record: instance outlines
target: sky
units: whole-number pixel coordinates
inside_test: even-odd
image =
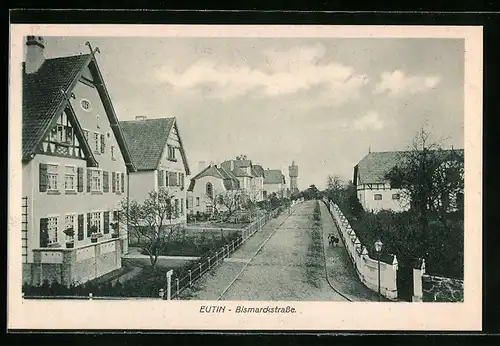
[[[144,115],[148,118],[176,117],[191,169],[196,175],[199,161],[220,162],[245,153],[254,163],[270,169],[282,169],[288,183],[288,166],[294,160],[299,167],[298,185],[301,190],[312,184],[324,189],[328,175],[338,175],[346,181],[352,179],[353,167],[370,151],[406,150],[422,125],[445,147],[464,148],[464,41],[460,39],[323,38],[240,38],[134,37],[46,37],[45,56],[49,58],[90,52],[84,42],[88,41],[101,52],[96,57],[119,120],[130,120]]]

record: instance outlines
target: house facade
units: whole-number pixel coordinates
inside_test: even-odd
[[[127,229],[120,221],[119,209],[121,202],[128,192],[127,173],[136,170],[133,165],[111,101],[93,51],[89,54],[48,59],[44,56],[45,42],[43,37],[28,36],[26,43],[26,60],[23,64],[22,165],[22,242],[23,282],[36,285],[46,280],[69,284],[86,282],[121,267],[121,255],[128,251]]]
[[[285,177],[281,170],[276,170],[266,169],[264,171],[263,188],[264,186],[263,197],[268,198],[271,194],[275,193],[278,198],[286,197],[286,189],[287,189]]]
[[[179,131],[177,121],[174,117],[167,118],[147,119],[143,116],[131,121],[121,121],[120,126],[124,134],[125,140],[130,151],[132,162],[137,169],[130,173],[130,199],[142,203],[152,191],[157,192],[161,189],[166,189],[172,198],[174,214],[171,223],[176,224],[186,224],[186,205],[187,195],[186,182],[190,172],[187,158]]]
[[[222,205],[218,204],[216,206],[216,196],[222,193],[240,191],[240,180],[222,166],[213,164],[210,164],[191,179],[188,189],[187,204],[188,213],[193,214],[201,214],[206,213],[210,214],[216,209],[220,211],[224,209]]]
[[[405,196],[407,196],[407,192],[386,178],[390,171],[399,165],[405,152],[392,151],[394,152],[369,152],[354,168],[354,173],[353,182],[356,187],[358,199],[365,210],[375,212],[382,210],[391,210],[397,212],[405,211],[410,209],[411,203]],[[443,197],[446,202],[446,209],[452,211],[463,206],[463,191],[459,191]],[[447,169],[451,162],[456,160],[455,156],[449,156],[448,153],[454,152],[458,153],[458,160],[463,167],[463,150],[458,150],[452,151],[442,150],[441,167]],[[463,168],[460,179],[463,181]]]

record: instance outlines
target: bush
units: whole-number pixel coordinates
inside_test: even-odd
[[[455,278],[463,278],[464,255],[463,230],[463,221],[450,220],[445,224],[441,222],[430,222],[428,234],[429,238],[427,242],[422,242],[422,231],[415,215],[410,212],[396,212],[384,210],[376,214],[363,211],[356,216],[349,210],[341,210],[349,221],[360,241],[367,249],[370,257],[375,258],[374,244],[379,238],[383,243],[383,254],[395,254],[401,266],[410,266],[416,258],[426,258],[426,273]],[[424,243],[430,244],[428,248],[424,248]]]

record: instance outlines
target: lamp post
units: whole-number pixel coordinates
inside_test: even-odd
[[[380,260],[383,244],[380,240],[380,239],[375,242],[375,251],[377,252],[378,262],[378,298],[380,302],[381,300],[381,291],[380,272]]]

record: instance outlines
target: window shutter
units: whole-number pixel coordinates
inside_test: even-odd
[[[87,192],[90,192],[91,190],[91,179],[92,171],[89,169],[87,169]]]
[[[83,167],[78,167],[77,170],[77,191],[79,192],[83,192],[83,177],[84,171]]]
[[[41,218],[40,221],[39,237],[40,239],[40,247],[46,247],[48,244],[48,219],[46,218]]]
[[[101,153],[105,153],[105,136],[104,134],[100,134],[101,149],[100,147],[100,149]]]
[[[170,178],[169,180],[169,178],[170,172],[166,171],[165,172],[165,186],[170,186],[169,183]]]
[[[125,191],[125,187],[124,189],[125,185],[124,180],[125,174],[123,173],[121,173],[121,192],[124,193]]]
[[[47,165],[42,163],[40,163],[39,168],[39,191],[42,192],[46,192],[47,190],[47,178],[48,180],[47,173]]]
[[[162,187],[163,186],[164,178],[164,171],[162,170],[158,170],[157,173],[157,183],[158,187]]]
[[[107,193],[108,191],[109,193],[109,172],[105,171],[103,171],[103,192]]]
[[[87,237],[90,237],[91,235],[91,222],[90,224],[91,218],[91,214],[89,213],[87,213]]]
[[[108,234],[109,232],[109,211],[105,211],[104,214],[104,228],[103,232],[104,234]]]
[[[78,217],[78,240],[83,240],[84,238],[84,216],[83,214],[79,214]]]
[[[112,192],[115,193],[116,191],[116,176],[115,174],[117,173],[113,172],[112,173]]]

